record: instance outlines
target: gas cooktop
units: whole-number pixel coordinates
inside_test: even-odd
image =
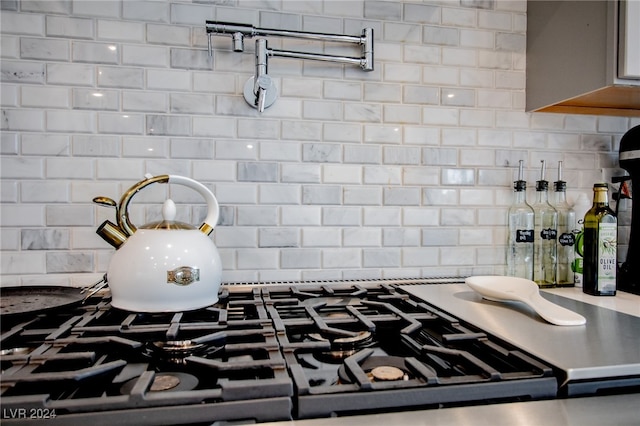
[[[209,424],[215,421],[258,422],[323,417],[511,401],[557,398],[558,381],[552,367],[511,345],[428,304],[385,280],[244,286],[223,286],[217,304],[197,311],[153,314],[122,311],[111,306],[109,293],[92,297],[85,303],[59,310],[3,318],[0,342],[2,421],[7,424],[47,419],[49,424]],[[404,284],[427,282],[416,280],[398,282]]]

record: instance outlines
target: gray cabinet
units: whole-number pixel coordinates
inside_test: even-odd
[[[527,3],[527,54],[526,111],[574,113],[640,117],[640,4],[639,0],[582,1],[542,1],[534,0]]]

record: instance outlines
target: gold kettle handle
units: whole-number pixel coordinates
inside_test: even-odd
[[[171,175],[159,175],[157,176],[149,177],[139,182],[130,188],[122,197],[119,203],[117,221],[119,227],[129,236],[136,232],[136,228],[129,219],[128,210],[129,203],[135,194],[145,187],[154,183],[172,183],[190,187],[198,192],[204,197],[207,202],[208,208],[208,213],[203,224],[198,228],[207,235],[210,234],[217,223],[219,216],[219,205],[215,197],[211,191],[202,184],[192,179],[183,176]]]
[[[167,183],[169,180],[169,175],[158,175],[160,176],[149,177],[137,183],[126,191],[120,199],[118,207],[117,224],[122,231],[129,236],[134,235],[136,228],[130,221],[128,213],[128,206],[133,196],[139,192],[140,190],[153,183]]]

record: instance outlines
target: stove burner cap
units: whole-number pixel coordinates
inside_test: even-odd
[[[394,381],[403,379],[405,372],[399,368],[391,366],[381,366],[373,368],[370,372],[371,376],[376,380],[383,381]]]
[[[199,382],[197,378],[190,374],[178,372],[160,372],[155,374],[154,378],[149,389],[149,392],[165,392],[188,391],[195,389]],[[120,389],[120,393],[123,395],[129,395],[139,379],[139,377],[134,377],[123,384]]]
[[[15,348],[9,348],[1,350],[0,351],[0,356],[22,355],[26,355],[26,354],[30,353],[31,349],[27,347],[17,347]]]
[[[371,356],[358,363],[359,367],[367,376],[371,382],[380,381],[392,381],[409,380],[413,378],[405,364],[404,358],[395,356]],[[344,363],[338,368],[338,374],[341,383],[353,383],[352,374],[357,372],[350,372]]]
[[[368,331],[360,331],[354,336],[340,337],[333,339],[329,339],[323,336],[319,333],[310,333],[308,336],[312,339],[318,341],[327,341],[331,342],[332,346],[341,347],[355,347],[359,344],[368,342],[372,337],[372,333]]]
[[[174,375],[169,375],[159,374],[155,376],[149,391],[155,392],[160,391],[164,391],[172,389],[179,385],[181,382],[180,378]]]
[[[190,340],[181,340],[177,341],[160,341],[152,342],[155,348],[171,353],[189,353],[201,348],[204,344],[197,344]]]

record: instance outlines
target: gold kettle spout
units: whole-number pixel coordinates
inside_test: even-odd
[[[117,249],[126,241],[128,237],[122,230],[122,229],[108,220],[107,220],[101,224],[95,232],[100,236],[107,242]]]

